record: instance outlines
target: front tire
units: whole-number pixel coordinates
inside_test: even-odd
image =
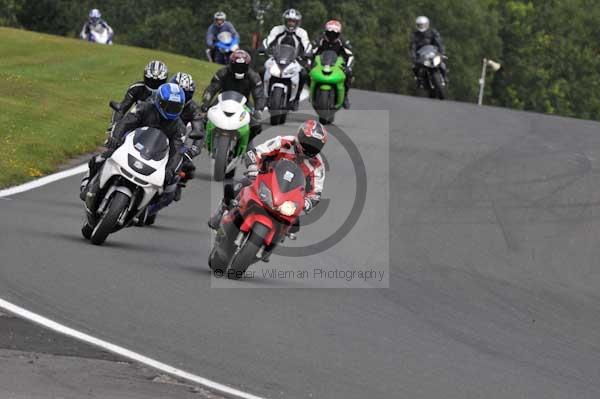
[[[238,279],[242,278],[248,267],[259,260],[256,256],[262,245],[263,245],[264,239],[270,231],[268,227],[262,224],[258,223],[253,226],[253,227],[246,241],[240,249],[233,256],[229,263],[227,271],[227,277],[231,279]]]
[[[228,154],[230,143],[231,137],[219,136],[215,144],[214,161],[214,166],[213,179],[220,182],[224,180],[226,173],[226,169],[228,162]]]
[[[108,207],[108,209],[100,219],[93,230],[90,239],[91,243],[95,245],[102,245],[105,241],[109,234],[115,231],[117,221],[123,212],[129,205],[130,197],[123,193],[116,190]]]
[[[336,109],[335,108],[335,94],[334,90],[324,90],[318,89],[315,100],[315,109],[318,115],[320,123],[327,125],[333,123],[334,121]]]
[[[86,240],[90,240],[90,239],[92,235],[93,229],[89,224],[86,220],[81,230],[82,235]]]
[[[273,88],[273,90],[269,98],[269,103],[270,121],[271,125],[275,125],[284,124],[287,116],[286,101],[284,90],[280,87]]]
[[[434,90],[434,97],[432,98],[437,98],[443,101],[446,97],[446,86],[444,80],[442,76],[441,71],[437,70],[432,75]]]

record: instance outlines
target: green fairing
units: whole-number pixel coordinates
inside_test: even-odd
[[[245,153],[248,145],[250,132],[250,127],[248,123],[237,130],[240,138],[237,144],[236,153],[236,157],[237,157]],[[206,126],[205,145],[208,150],[212,152],[212,133],[215,127],[214,123],[208,119]],[[247,112],[251,115],[251,110],[247,107],[245,107]]]
[[[344,83],[346,79],[343,69],[343,65],[345,64],[343,57],[338,57],[335,65],[331,65],[331,73],[327,74],[324,73],[324,67],[321,62],[321,56],[319,55],[315,57],[315,64],[310,73],[311,82],[310,87],[310,98],[312,103],[314,101],[317,87],[320,87],[321,90],[330,90],[335,87],[337,91],[336,109],[342,108],[342,106],[345,95],[345,87]]]

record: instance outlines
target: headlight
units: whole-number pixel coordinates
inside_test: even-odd
[[[323,73],[326,74],[330,74],[332,71],[331,66],[329,65],[327,65],[323,67]]]
[[[271,67],[270,69],[270,73],[272,76],[279,77],[280,75],[280,70],[278,66],[274,63]]]
[[[128,166],[137,172],[145,176],[149,176],[150,175],[156,171],[156,169],[152,167],[137,159],[130,154],[128,154]]]
[[[282,215],[287,216],[292,216],[296,212],[297,206],[295,202],[291,201],[286,201],[278,207],[278,210]]]
[[[427,67],[430,67],[431,65],[431,61],[428,59],[424,61],[424,65]]]
[[[259,196],[261,200],[271,208],[273,208],[273,202],[272,193],[265,184],[261,182],[259,189]]]
[[[438,55],[436,55],[433,59],[433,65],[436,66],[440,65],[441,61],[441,57]]]

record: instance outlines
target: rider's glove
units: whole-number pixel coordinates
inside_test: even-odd
[[[123,142],[122,141],[121,139],[116,138],[112,136],[109,136],[106,141],[105,146],[110,149],[115,149],[121,146]]]
[[[248,164],[247,170],[245,173],[247,177],[253,179],[254,177],[255,179],[258,174],[258,166],[255,164],[250,164],[249,166]]]

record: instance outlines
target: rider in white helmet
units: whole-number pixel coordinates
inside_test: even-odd
[[[418,16],[415,22],[416,26],[416,30],[411,33],[410,40],[410,56],[413,63],[413,70],[417,79],[419,79],[419,69],[416,63],[418,50],[424,46],[431,45],[437,47],[441,55],[445,55],[445,50],[440,33],[435,29],[430,27],[430,20],[425,16]],[[444,63],[442,63],[442,71],[446,76],[446,67]],[[422,81],[418,80],[418,85],[422,85]]]
[[[272,28],[268,36],[263,42],[263,46],[268,52],[277,45],[282,44],[292,45],[297,49],[297,53],[300,58],[310,54],[312,48],[308,34],[305,29],[300,27],[302,16],[298,10],[292,8],[287,10],[283,14],[283,24]],[[305,84],[308,79],[308,74],[303,67],[300,77],[299,87],[296,98],[292,104],[292,109],[297,110],[300,95]]]
[[[214,22],[209,27],[206,34],[207,53],[210,53],[210,59],[219,64],[227,64],[224,55],[218,51],[215,51],[215,44],[217,40],[217,36],[222,32],[230,32],[233,38],[239,40],[239,35],[234,26],[231,22],[227,21],[227,15],[222,11],[217,11],[214,15]]]
[[[84,24],[80,36],[84,40],[92,41],[91,30],[98,28],[107,29],[109,37],[109,42],[106,44],[112,44],[112,39],[114,32],[112,28],[108,24],[102,17],[101,12],[97,9],[91,9],[88,15],[88,20]]]

